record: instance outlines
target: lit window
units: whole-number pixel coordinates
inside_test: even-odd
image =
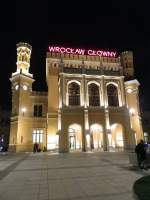
[[[36,135],[37,134],[33,133],[33,143],[36,143]]]
[[[33,130],[32,137],[33,135],[33,143],[43,143],[43,130],[40,130],[36,129],[38,130]]]
[[[38,133],[37,132],[36,137],[37,143],[41,142],[40,141],[40,134]]]
[[[44,142],[43,141],[43,134],[38,134],[40,135],[39,140],[40,143]]]

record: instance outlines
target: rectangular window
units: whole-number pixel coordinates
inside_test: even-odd
[[[33,143],[43,143],[43,130],[42,130],[37,129],[33,131],[32,135],[33,139]]]
[[[34,109],[33,113],[34,117],[42,117],[42,105],[34,105]]]

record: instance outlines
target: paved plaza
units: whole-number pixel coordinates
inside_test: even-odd
[[[150,170],[146,171],[134,169],[130,164],[127,153],[106,152],[88,153],[71,153],[61,154],[46,152],[42,153],[8,153],[8,155],[0,155],[0,200],[131,200],[136,199],[132,191],[133,183],[139,178],[145,175],[150,174]]]

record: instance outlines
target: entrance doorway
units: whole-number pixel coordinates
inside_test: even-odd
[[[71,150],[75,150],[76,148],[76,140],[75,136],[71,136],[70,134],[69,138],[70,136],[69,142],[70,146],[69,144]]]
[[[77,124],[74,124],[70,125],[68,129],[69,143],[69,147],[70,151],[81,150],[82,148],[82,137],[81,130],[81,126]]]
[[[91,149],[96,149],[98,150],[103,149],[103,129],[101,125],[97,124],[94,124],[90,126],[90,145]]]
[[[112,150],[116,150],[114,151],[119,150],[123,150],[124,146],[124,139],[123,130],[123,126],[120,124],[116,123],[112,125],[111,126],[111,133],[109,134],[108,135],[109,149]]]

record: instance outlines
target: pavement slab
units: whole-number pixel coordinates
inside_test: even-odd
[[[0,157],[0,200],[76,200],[135,200],[136,198],[133,192],[133,185],[136,180],[150,173],[150,172],[133,168],[129,162],[129,153],[121,152],[105,152],[83,153],[76,152],[76,153],[67,153],[62,154],[46,152],[41,152],[39,153],[24,153],[20,154],[18,153]]]

